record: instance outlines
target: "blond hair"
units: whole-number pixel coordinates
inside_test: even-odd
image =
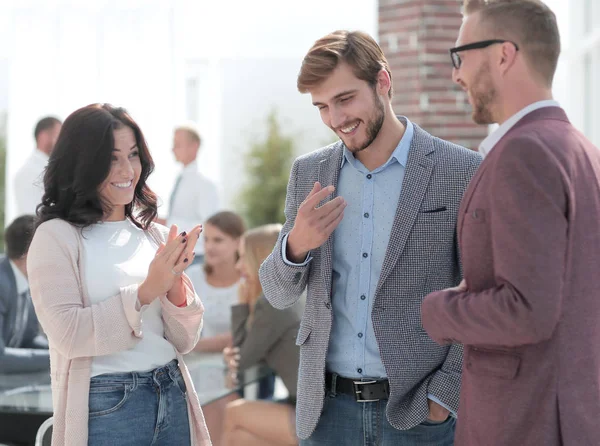
[[[174,131],[176,132],[179,131],[185,132],[188,136],[191,142],[196,143],[200,148],[201,143],[201,139],[200,134],[197,128],[193,123],[187,123],[177,126]]]
[[[381,48],[371,36],[361,31],[354,31],[338,30],[317,40],[304,58],[297,81],[297,87],[300,93],[307,93],[309,89],[322,83],[337,67],[342,62],[348,64],[352,69],[356,77],[367,82],[372,88],[376,86],[379,72],[383,69],[390,75],[390,82],[392,77],[388,62]],[[387,96],[392,97],[392,89],[391,85]]]
[[[248,302],[251,310],[262,294],[262,288],[260,284],[258,273],[261,265],[271,253],[279,237],[282,226],[281,224],[269,224],[252,229],[246,232],[244,236],[244,246],[245,250],[244,257],[244,261],[247,267],[247,271],[251,278],[252,289],[246,288],[243,292],[247,292],[249,297]]]
[[[539,0],[464,0],[463,11],[464,16],[480,13],[480,29],[491,38],[514,41],[519,47],[529,67],[547,86],[551,88],[561,49],[560,36],[555,15],[549,7]]]

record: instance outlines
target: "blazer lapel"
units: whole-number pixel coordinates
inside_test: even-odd
[[[337,189],[340,169],[343,156],[343,144],[339,142],[334,145],[332,150],[325,153],[319,162],[318,180],[322,187],[333,185],[336,189],[334,193],[319,205],[323,205],[337,196]],[[321,271],[322,277],[326,290],[330,291],[332,283],[332,262],[333,240],[333,232],[324,244],[320,247],[321,257]]]
[[[376,291],[377,296],[381,287],[400,257],[403,251],[410,233],[415,222],[433,170],[434,162],[427,156],[435,151],[431,137],[416,125],[414,125],[414,134],[409,153],[401,193],[392,227],[388,245]]]
[[[461,247],[462,245],[462,231],[465,218],[466,211],[468,208],[471,200],[476,189],[478,184],[482,178],[484,172],[488,165],[485,158],[482,163],[471,180],[469,185],[466,190],[460,204],[459,211],[457,218],[457,228],[458,246]]]

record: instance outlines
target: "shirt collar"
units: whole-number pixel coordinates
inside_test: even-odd
[[[530,104],[512,116],[482,141],[479,147],[479,152],[483,157],[487,156],[499,141],[524,117],[530,113],[539,109],[547,107],[560,107],[560,104],[554,100],[543,100]]]
[[[46,153],[41,151],[40,149],[36,148],[33,152],[33,157],[45,163],[47,163],[49,159],[49,157]]]
[[[17,289],[17,293],[20,295],[21,294],[29,289],[29,287],[27,279],[24,275],[15,264],[12,260],[8,260],[12,269],[15,279]]]
[[[197,160],[195,160],[182,168],[181,174],[184,175],[191,172],[197,172],[198,168],[197,164]]]
[[[376,170],[382,169],[395,160],[404,167],[406,167],[407,160],[414,133],[414,127],[411,121],[407,117],[401,116],[396,116],[405,126],[405,131],[403,136],[385,164]],[[344,155],[342,158],[341,167],[343,167],[346,161],[355,166],[358,161],[354,156],[351,151],[347,149],[344,144]]]

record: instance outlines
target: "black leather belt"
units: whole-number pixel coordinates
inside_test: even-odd
[[[326,372],[326,389],[336,393],[347,394],[353,396],[357,402],[375,402],[380,400],[389,398],[389,382],[387,379],[379,380],[370,380],[364,381],[342,377],[334,373]],[[335,381],[335,389],[333,385]]]

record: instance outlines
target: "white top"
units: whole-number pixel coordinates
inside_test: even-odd
[[[29,290],[29,286],[27,278],[25,276],[12,260],[9,260],[10,265],[14,275],[17,289],[17,294],[20,295],[25,292]]]
[[[198,295],[202,296],[202,300],[205,310],[205,315],[202,333],[203,338],[211,337],[224,334],[231,332],[231,306],[238,304],[238,290],[239,282],[229,287],[214,287],[207,282],[205,273],[202,265],[196,264],[187,268],[186,273],[192,282]]]
[[[43,174],[49,159],[48,155],[36,148],[32,153],[21,168],[16,172],[14,183],[17,208],[17,216],[28,214],[35,215],[37,205],[41,203],[44,190],[43,181]]]
[[[177,224],[179,231],[189,231],[195,226],[202,223],[218,211],[220,207],[217,189],[216,185],[210,180],[198,171],[197,162],[195,161],[182,168],[181,177],[170,203],[169,215],[167,219],[167,226],[169,227],[173,224]],[[196,245],[195,250],[197,254],[204,254],[204,240],[201,236]]]
[[[522,109],[507,120],[481,142],[479,148],[479,152],[483,157],[487,156],[499,141],[526,115],[536,110],[546,107],[560,107],[560,104],[554,100],[545,100],[533,103]]]
[[[136,226],[127,218],[125,221],[99,223],[85,229],[82,236],[86,268],[84,275],[91,304],[96,305],[120,292],[120,288],[126,286],[142,282],[147,275],[149,265],[156,252],[156,247],[143,230]],[[174,348],[164,337],[164,329],[160,302],[157,298],[151,304],[142,307],[142,328],[143,336],[134,348],[113,354],[93,357],[91,376],[107,373],[116,373],[151,370],[166,364],[177,357]]]

